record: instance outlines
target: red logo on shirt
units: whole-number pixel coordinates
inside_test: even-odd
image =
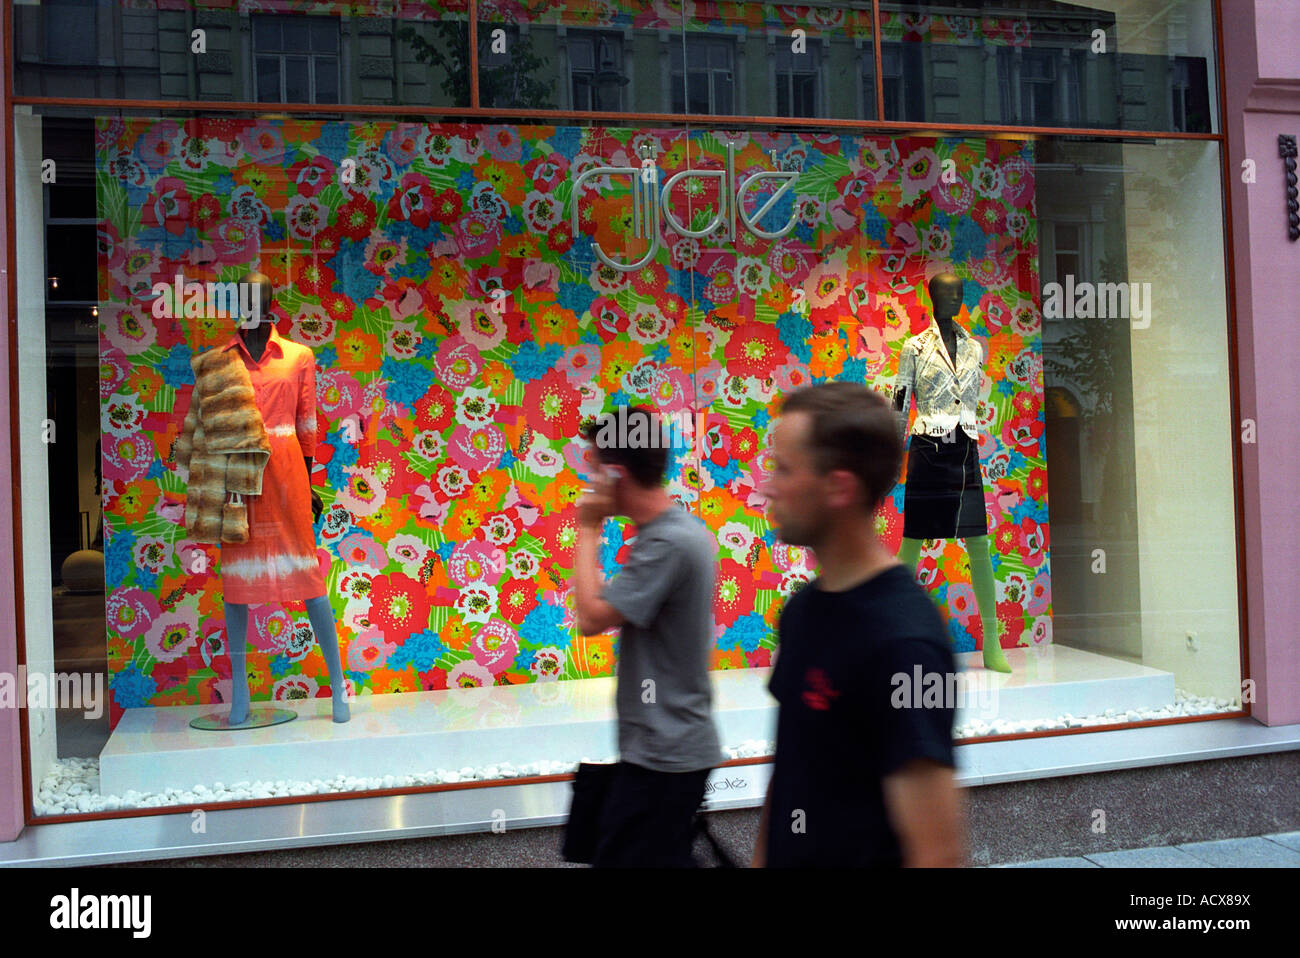
[[[810,668],[806,673],[805,679],[808,686],[803,693],[803,701],[810,708],[821,711],[829,710],[832,701],[840,696],[840,692],[832,687],[824,671],[819,668]]]

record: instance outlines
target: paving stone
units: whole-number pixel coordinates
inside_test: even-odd
[[[1217,867],[1300,867],[1300,852],[1262,837],[1252,837],[1183,844],[1178,847],[1190,854]]]

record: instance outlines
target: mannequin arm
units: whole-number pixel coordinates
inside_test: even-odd
[[[311,498],[313,517],[313,521],[318,521],[323,508],[323,503],[319,496],[311,486],[311,475],[313,468],[313,458],[304,456],[304,459],[307,472],[309,487]]]

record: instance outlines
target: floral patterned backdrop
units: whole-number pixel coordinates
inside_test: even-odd
[[[219,547],[189,541],[183,527],[184,484],[166,460],[192,389],[191,355],[225,342],[234,326],[220,315],[154,319],[154,284],[236,280],[254,264],[277,282],[279,330],[316,352],[320,427],[313,480],[327,506],[316,529],[349,683],[360,694],[612,675],[617,634],[583,639],[573,626],[569,578],[587,453],[573,440],[581,420],[624,403],[648,403],[692,418],[691,442],[673,450],[669,489],[718,535],[714,668],[767,666],[784,597],[815,575],[812,556],[775,539],[756,491],[769,466],[764,439],[785,391],[838,378],[889,388],[903,340],[928,325],[927,264],[950,264],[966,282],[962,321],[987,348],[981,447],[1005,646],[1051,641],[1048,536],[1032,146],[1029,142],[565,127],[108,118],[96,124],[100,262],[100,347],[109,665],[114,723],[125,708],[229,701]],[[659,182],[683,169],[725,169],[730,145],[738,181],[775,168],[800,171],[795,190],[759,221],[769,232],[796,218],[790,234],[770,242],[739,225],[735,239],[688,239],[665,227],[657,256],[631,274],[600,265],[592,242],[622,261],[638,257],[626,182],[599,176],[582,187],[577,235],[571,229],[573,177],[593,165],[639,166],[643,148],[654,153]],[[249,670],[254,699],[327,696],[329,679],[301,605],[252,607]],[[917,574],[945,609],[956,649],[973,650],[981,634],[961,544],[927,542]],[[703,227],[719,201],[717,182],[691,177],[676,184],[667,204],[681,221]],[[611,519],[600,554],[607,578],[626,557],[634,530]],[[901,537],[902,484],[880,511],[879,530],[893,549]],[[768,180],[744,204],[756,211],[777,185]]]

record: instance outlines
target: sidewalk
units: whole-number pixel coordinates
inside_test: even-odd
[[[1099,853],[1076,857],[1061,857],[987,866],[995,868],[1133,868],[1300,867],[1300,830],[1259,836]]]

